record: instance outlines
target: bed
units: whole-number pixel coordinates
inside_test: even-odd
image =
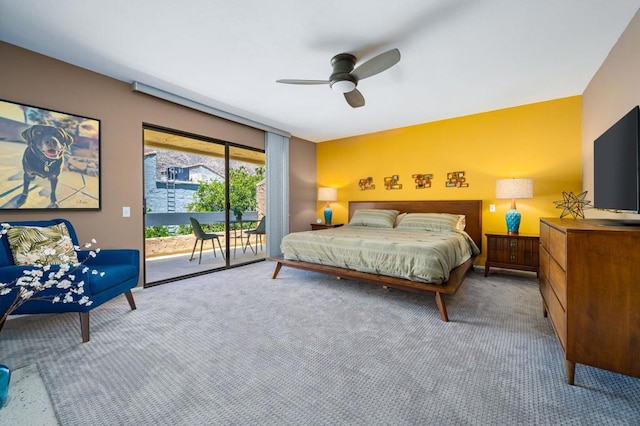
[[[482,238],[482,203],[479,199],[458,201],[419,201],[349,202],[349,225],[340,228],[294,233],[285,236],[282,243],[283,256],[267,258],[277,263],[272,278],[276,279],[283,266],[325,273],[340,277],[378,284],[386,287],[421,293],[434,293],[437,306],[443,321],[449,321],[443,295],[455,293],[481,250]],[[448,227],[453,215],[464,217],[464,232],[425,232],[411,226],[422,223],[423,218],[443,217]],[[362,220],[369,221],[372,214],[379,214],[385,227],[359,226]],[[388,230],[388,213],[394,210],[400,213],[392,228]],[[404,213],[448,213],[445,215],[408,215],[403,218]],[[443,234],[451,235],[454,241],[445,244]],[[459,246],[461,252],[467,242],[470,252],[457,254]],[[334,252],[334,246],[341,246],[341,251]],[[431,240],[435,240],[436,245],[430,248]],[[396,254],[396,247],[403,247]],[[391,261],[386,256],[394,256]],[[363,259],[372,259],[369,263]],[[403,245],[403,241],[411,245]]]

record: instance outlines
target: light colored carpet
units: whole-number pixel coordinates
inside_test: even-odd
[[[23,367],[11,370],[10,390],[7,401],[0,411],[0,425],[23,426],[56,426],[58,425],[49,396],[38,370],[36,364],[30,364]]]
[[[0,335],[0,360],[11,367],[37,363],[61,425],[244,425],[249,424],[272,425],[461,425],[566,424],[632,425],[640,421],[640,380],[578,364],[575,387],[565,383],[563,354],[547,319],[541,316],[541,301],[535,277],[525,274],[492,274],[485,279],[480,271],[471,272],[457,294],[446,298],[451,323],[442,323],[432,296],[395,291],[305,271],[283,268],[277,280],[272,280],[273,263],[260,263],[137,291],[135,296],[138,309],[130,312],[123,296],[93,311],[91,342],[81,344],[77,315],[32,316],[9,321]]]

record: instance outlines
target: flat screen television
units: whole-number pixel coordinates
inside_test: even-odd
[[[639,173],[640,155],[639,143],[640,107],[636,106],[594,141],[594,195],[593,207],[601,209],[640,213],[640,177]]]

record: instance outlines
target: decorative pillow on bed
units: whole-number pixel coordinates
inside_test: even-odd
[[[459,215],[444,213],[409,213],[401,220],[397,227],[398,229],[417,230],[425,230],[438,232],[459,230],[459,223],[460,219]]]
[[[360,209],[355,212],[349,223],[349,225],[365,226],[381,228],[393,228],[395,224],[395,220],[399,212],[400,211],[394,210],[372,209]]]
[[[67,228],[63,222],[49,227],[25,226],[12,226],[7,231],[8,242],[16,265],[47,265],[78,262],[77,256]]]
[[[458,217],[458,221],[456,225],[456,229],[463,232],[466,226],[466,216],[464,215],[457,215]]]
[[[400,222],[407,214],[408,213],[399,213],[396,217],[394,225],[394,227],[398,227],[397,226]]]

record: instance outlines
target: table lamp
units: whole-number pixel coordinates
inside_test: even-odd
[[[521,219],[521,215],[516,209],[516,204],[515,199],[533,198],[533,181],[529,178],[514,178],[510,179],[498,179],[496,182],[496,199],[512,199],[510,210],[506,214],[505,216],[507,228],[509,234],[518,234]]]
[[[337,201],[337,188],[324,187],[320,187],[318,190],[318,201],[326,201],[326,207],[324,210],[324,218],[326,224],[331,224],[332,218],[332,211],[330,207],[330,202]]]

